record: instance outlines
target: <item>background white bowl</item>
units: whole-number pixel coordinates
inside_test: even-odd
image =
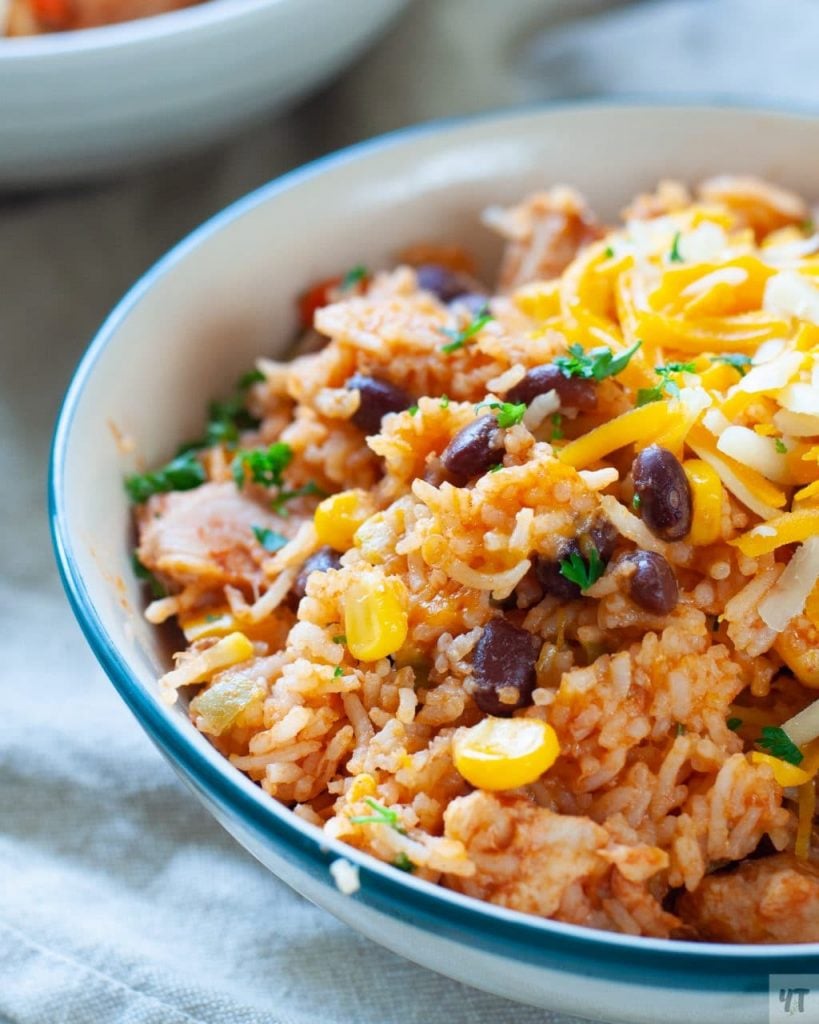
[[[182,152],[231,132],[261,114],[285,107],[352,60],[407,0],[210,0],[200,5],[156,17],[106,27],[27,38],[0,39],[0,187],[24,187],[101,176],[140,163]]]
[[[819,120],[791,115],[733,110],[590,106],[504,115],[402,132],[318,162],[262,189],[210,221],[169,254],[130,292],[103,327],[77,370],[58,424],[52,461],[51,512],[56,550],[70,599],[94,651],[131,709],[177,771],[224,826],[278,876],[362,932],[417,962],[498,994],[570,1013],[631,1024],[680,1024],[694,1020],[734,1024],[766,1020],[769,973],[819,973],[819,946],[718,946],[612,935],[518,914],[432,886],[327,838],[317,829],[301,821],[229,765],[189,723],[182,709],[161,705],[154,680],[167,668],[160,637],[139,615],[142,598],[130,567],[131,515],[120,480],[133,464],[118,449],[110,425],[133,438],[149,464],[169,457],[179,441],[198,432],[207,398],[230,392],[235,378],[260,354],[283,353],[295,328],[294,296],[310,281],[362,262],[376,268],[409,242],[457,240],[476,249],[489,269],[498,249],[477,219],[487,203],[513,201],[529,190],[560,181],[576,184],[603,215],[613,216],[631,196],[672,175],[692,182],[718,171],[756,172],[816,197],[815,167],[819,161]],[[340,855],[359,866],[361,889],[352,897],[341,896],[330,879],[329,864]]]

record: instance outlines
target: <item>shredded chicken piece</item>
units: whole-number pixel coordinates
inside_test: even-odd
[[[704,181],[698,189],[700,198],[708,202],[716,202],[729,208],[744,225],[752,229],[759,240],[773,231],[791,224],[799,224],[807,220],[810,214],[806,203],[794,193],[772,184],[750,176],[720,175]]]
[[[450,878],[448,883],[466,893],[509,908],[573,923],[596,926],[638,934],[668,936],[678,923],[676,918],[664,912],[647,884],[668,865],[668,855],[655,847],[640,845],[625,847],[613,842],[607,830],[586,817],[557,814],[522,797],[497,796],[481,790],[452,801],[445,812],[445,836],[462,842],[477,871],[472,878]]]
[[[499,279],[500,291],[510,291],[529,282],[557,277],[576,256],[579,250],[602,235],[602,230],[582,196],[572,188],[558,186],[546,192],[535,193],[521,204],[509,208],[490,207],[484,214],[484,223],[502,235],[508,242],[502,262]]]
[[[685,894],[677,901],[677,911],[685,923],[693,927],[702,939],[738,943],[782,943],[819,941],[819,867],[783,852],[763,859],[743,862],[734,872],[707,876],[694,892]]]
[[[269,557],[254,536],[253,526],[272,529],[288,537],[293,535],[299,524],[295,518],[282,519],[271,514],[265,505],[237,490],[232,482],[206,484],[193,490],[156,495],[149,499],[139,514],[139,559],[147,568],[181,583],[200,582],[216,585],[255,585],[265,579],[261,566]]]

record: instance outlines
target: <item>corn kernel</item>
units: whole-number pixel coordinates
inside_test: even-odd
[[[690,486],[693,502],[693,513],[691,530],[689,536],[690,542],[696,546],[702,546],[714,543],[720,535],[723,495],[723,485],[715,470],[701,459],[690,459],[683,462],[683,468]]]
[[[533,782],[553,765],[560,751],[559,743],[553,728],[542,720],[534,718],[517,718],[505,719],[488,716],[472,728],[459,730],[453,741],[454,765],[464,779],[477,788],[494,791],[513,789]]]
[[[328,545],[340,552],[344,552],[352,546],[355,533],[374,511],[371,500],[364,490],[354,489],[332,495],[321,502],[316,509],[314,523],[317,535],[321,543]]]
[[[344,596],[345,633],[348,649],[355,658],[362,661],[374,661],[392,654],[399,650],[405,642],[408,631],[408,596],[404,585],[398,577],[385,576],[378,570],[371,569],[363,571],[352,580]]]
[[[751,753],[751,761],[755,764],[767,764],[772,768],[776,782],[783,787],[793,787],[802,785],[810,780],[811,774],[797,766],[771,755],[756,751]]]
[[[178,623],[189,643],[208,637],[222,637],[237,629],[237,623],[227,604],[202,610],[183,613],[178,616]]]

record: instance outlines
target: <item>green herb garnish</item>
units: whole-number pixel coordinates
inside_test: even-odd
[[[802,222],[801,227],[802,231],[809,234],[813,233],[815,230],[815,224],[814,220],[809,218]]]
[[[588,561],[576,551],[571,552],[569,558],[560,561],[560,572],[564,577],[578,585],[583,592],[589,589],[603,574],[605,570],[605,564],[602,560],[596,547],[591,546]]]
[[[723,363],[733,367],[744,377],[752,363],[752,357],[743,353],[727,353],[711,357],[713,363]]]
[[[307,496],[327,497],[327,492],[321,488],[313,481],[308,481],[307,483],[293,490],[284,489],[280,490],[277,496],[272,501],[271,506],[274,512],[279,515],[286,517],[289,513],[285,506],[287,502],[296,498]]]
[[[682,736],[686,734],[686,727],[684,723],[677,723],[675,727],[675,736]]]
[[[341,666],[337,666],[334,670],[333,676],[336,678],[342,677],[344,674],[344,670]]]
[[[265,550],[271,553],[275,553],[288,543],[288,538],[276,531],[268,528],[256,526],[252,526],[252,531],[257,540]]]
[[[132,566],[134,574],[137,579],[147,584],[154,599],[160,599],[166,597],[168,593],[167,589],[160,581],[140,560],[135,549],[132,554]]]
[[[368,275],[368,271],[366,267],[362,265],[356,265],[346,272],[340,284],[341,291],[348,291],[360,284]]]
[[[442,395],[440,399],[439,404],[440,408],[445,409],[449,407],[450,401],[449,397],[446,395]]]
[[[696,365],[691,362],[672,362],[664,365],[655,367],[655,371],[661,379],[660,383],[652,388],[638,389],[636,405],[639,407],[662,399],[666,394],[675,397],[679,397],[680,391],[679,385],[671,379],[673,375],[683,372],[696,373]]]
[[[134,474],[127,477],[124,484],[127,493],[133,503],[142,503],[155,494],[173,491],[183,491],[193,489],[206,482],[207,476],[204,468],[193,452],[189,451],[178,456],[159,469],[143,474]]]
[[[615,253],[613,247],[609,245],[604,249],[604,255],[606,259],[610,259],[614,257]]]
[[[782,454],[787,454],[788,449],[784,442],[781,438],[775,438],[774,442],[777,453]]]
[[[727,719],[726,724],[727,728],[732,731],[736,731],[742,726],[743,722],[742,718],[736,717],[731,717]]]
[[[462,348],[477,334],[481,331],[486,324],[494,318],[485,305],[475,316],[469,325],[462,330],[458,330],[446,328],[439,328],[440,332],[450,338],[450,342],[441,346],[441,352],[450,353]]]
[[[259,370],[255,368],[241,375],[237,382],[237,390],[241,393],[246,392],[253,384],[265,381],[265,375]]]
[[[234,480],[240,489],[244,486],[248,470],[253,482],[265,486],[281,486],[283,482],[283,472],[292,461],[293,451],[289,444],[282,442],[275,442],[266,449],[259,449],[242,451],[237,454],[232,463],[231,469]]]
[[[208,613],[205,617],[205,623],[211,623],[216,622],[222,619],[223,615],[216,613]]]
[[[519,404],[506,402],[483,402],[476,406],[476,412],[483,408],[487,408],[497,411],[497,420],[500,427],[506,429],[518,424],[522,421],[527,409],[526,403]]]
[[[488,473],[493,474],[500,471],[504,468],[502,463],[496,463],[489,467]]]
[[[669,261],[673,263],[682,263],[683,259],[680,253],[679,248],[681,237],[681,232],[677,231],[675,234],[672,241],[672,245],[669,254]]]
[[[414,417],[419,411],[419,406],[416,404],[409,407],[407,411],[408,411],[409,415]]]
[[[550,442],[551,441],[559,440],[564,438],[565,434],[562,426],[563,422],[563,415],[555,411],[550,418],[551,428]]]
[[[405,835],[405,830],[399,823],[399,816],[397,811],[388,808],[381,804],[372,797],[365,797],[364,800],[374,811],[373,815],[364,815],[354,816],[350,818],[351,822],[357,824],[382,824],[390,826],[400,833]]]
[[[565,377],[578,377],[600,381],[606,378],[620,373],[628,364],[632,357],[642,345],[642,341],[638,340],[630,348],[616,355],[606,345],[585,351],[580,344],[574,344],[569,347],[567,356],[558,356],[554,361]]]
[[[641,504],[641,498],[639,494],[635,493],[633,496],[631,501],[632,507],[635,511],[639,511]]]
[[[764,748],[772,755],[793,765],[799,765],[805,756],[782,728],[767,726],[762,728],[762,735],[758,742],[759,746]]]
[[[346,645],[347,641],[347,638],[345,634],[340,634],[332,637],[332,642],[336,644]]]
[[[401,851],[392,862],[393,866],[404,872],[411,873],[415,870],[415,865],[404,851]]]

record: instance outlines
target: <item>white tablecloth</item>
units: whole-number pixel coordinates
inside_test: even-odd
[[[418,0],[380,46],[330,90],[290,114],[204,156],[105,186],[0,200],[0,620],[3,624],[0,687],[0,1018],[19,1024],[418,1024],[558,1022],[558,1018],[477,992],[420,969],[367,941],[288,890],[232,841],[183,789],[136,725],[92,658],[67,607],[53,566],[44,501],[46,460],[53,421],[72,367],[107,310],[140,272],[189,229],[239,194],[322,151],[404,123],[532,98],[614,91],[773,93],[781,98],[811,99],[817,69],[814,51],[819,10],[813,0],[673,0],[617,10],[555,34],[536,31],[545,16],[539,0]],[[767,73],[775,53],[779,75]]]

